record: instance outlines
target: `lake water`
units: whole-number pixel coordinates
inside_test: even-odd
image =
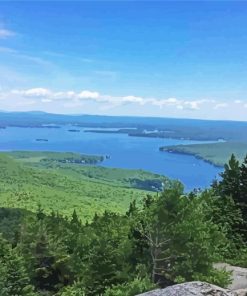
[[[85,154],[110,155],[110,159],[105,160],[102,165],[108,167],[113,167],[133,169],[141,169],[165,175],[171,178],[180,180],[185,184],[186,190],[190,190],[194,188],[204,188],[210,185],[213,179],[218,176],[221,169],[207,163],[192,156],[175,154],[159,151],[159,147],[180,144],[191,144],[200,142],[185,140],[131,137],[125,134],[113,134],[87,133],[83,132],[83,128],[80,128],[80,132],[68,132],[74,127],[68,126],[63,126],[60,128],[29,128],[9,127],[5,129],[0,129],[0,150],[4,151],[15,150],[50,151],[62,151],[79,152]],[[47,139],[47,142],[37,142],[36,139]]]

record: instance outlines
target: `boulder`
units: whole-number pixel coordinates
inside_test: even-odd
[[[235,292],[237,296],[247,296],[247,289],[241,289],[233,291]]]
[[[160,289],[137,295],[139,296],[237,296],[237,294],[236,293],[229,290],[223,289],[217,286],[204,282],[194,281],[196,282],[189,282],[181,284],[170,286],[164,289]]]

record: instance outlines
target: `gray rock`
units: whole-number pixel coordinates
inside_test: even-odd
[[[233,291],[235,292],[237,296],[247,296],[247,289],[241,289]]]
[[[197,281],[198,282],[189,282],[172,286],[170,286],[164,289],[156,290],[144,293],[145,294],[140,294],[137,296],[237,296],[237,294],[236,293],[229,290],[223,289],[217,286],[209,284],[205,282],[201,282]]]

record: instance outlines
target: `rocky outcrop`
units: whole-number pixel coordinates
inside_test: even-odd
[[[247,289],[238,289],[240,290],[235,290],[236,295],[239,296],[247,296]]]
[[[172,286],[162,289],[152,291],[144,293],[145,294],[140,294],[137,296],[237,296],[237,293],[233,292],[229,290],[223,289],[217,286],[202,282],[196,281],[198,282],[189,282]]]

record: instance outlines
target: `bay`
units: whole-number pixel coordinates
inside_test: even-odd
[[[73,126],[65,125],[58,128],[34,128],[8,127],[5,129],[0,129],[0,151],[7,151],[19,150],[32,151],[61,151],[78,152],[84,154],[108,155],[111,158],[105,160],[101,165],[108,167],[112,167],[132,169],[141,169],[161,174],[173,179],[177,179],[183,182],[187,191],[196,188],[204,188],[209,186],[215,177],[216,178],[222,169],[190,155],[175,154],[167,152],[160,152],[158,147],[180,144],[189,144],[204,143],[200,141],[169,139],[150,138],[140,137],[131,137],[125,134],[109,133],[97,133],[83,132],[88,129],[79,128],[80,132],[73,132],[69,131]],[[36,140],[41,138],[41,142]]]

